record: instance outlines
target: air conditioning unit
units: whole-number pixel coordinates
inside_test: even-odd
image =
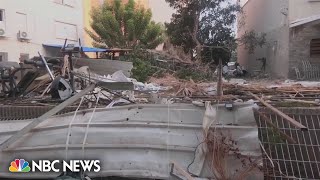
[[[18,36],[19,39],[24,40],[29,40],[29,34],[27,32],[23,31],[19,31]]]
[[[5,29],[4,28],[0,28],[0,37],[4,37],[6,33]]]

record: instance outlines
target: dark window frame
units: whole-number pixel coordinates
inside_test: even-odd
[[[3,22],[5,21],[5,10],[4,9],[0,9],[0,21]]]
[[[320,57],[320,37],[318,38],[312,39],[310,42],[310,57]]]
[[[0,52],[0,57],[1,55],[0,62],[7,62],[8,60],[8,52]]]

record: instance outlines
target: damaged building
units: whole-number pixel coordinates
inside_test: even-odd
[[[295,179],[320,179],[320,110],[320,82],[290,81],[265,82],[240,79],[224,80],[222,63],[217,67],[216,82],[189,79],[181,79],[173,74],[153,75],[146,83],[131,75],[137,66],[129,55],[128,61],[90,58],[84,53],[93,52],[109,52],[130,51],[123,49],[114,49],[110,50],[78,46],[78,40],[83,34],[79,31],[82,21],[75,32],[69,25],[61,26],[58,22],[58,27],[77,34],[64,34],[56,28],[59,38],[47,35],[58,41],[43,42],[34,35],[22,42],[16,40],[10,26],[6,26],[8,34],[0,40],[1,48],[11,50],[8,57],[17,62],[0,62],[0,180],[17,179],[46,179],[62,180],[121,179],[226,180]],[[316,67],[318,51],[317,29],[318,17],[313,15],[313,7],[306,13],[292,7],[307,5],[320,5],[316,2],[295,0],[293,5],[290,0],[249,0],[241,2],[248,16],[238,32],[253,30],[267,33],[267,44],[261,48],[257,48],[254,54],[249,54],[239,46],[239,61],[251,71],[261,71],[261,61],[255,60],[266,58],[266,70],[278,76],[295,76],[302,79],[316,78],[319,74]],[[50,162],[58,160],[84,161],[88,160],[99,161],[99,171],[68,171],[32,170],[26,166],[42,161]],[[196,64],[186,62],[163,52],[143,51],[155,63],[155,68],[167,69],[176,73],[177,67],[186,69]],[[53,3],[55,8],[76,8],[65,3],[80,2],[75,0],[37,0],[44,4]],[[31,59],[20,58],[25,64],[17,64],[20,51],[29,43],[32,50]],[[101,0],[92,1],[86,0],[84,12],[88,14],[93,6],[100,6]],[[0,20],[9,20],[14,14],[6,9],[0,10]],[[154,0],[144,1],[146,6],[161,7]],[[19,79],[15,77],[18,71],[25,71]],[[15,39],[9,44],[10,48],[1,44]],[[262,26],[256,26],[261,20],[266,20]],[[25,11],[28,23],[31,16]],[[84,36],[84,44],[91,42]],[[29,4],[22,2],[21,8]],[[270,9],[280,11],[270,13]],[[257,15],[252,17],[253,9]],[[264,11],[256,7],[265,7]],[[88,21],[89,16],[83,18]],[[292,9],[295,13],[290,15]],[[39,43],[33,48],[35,42]],[[68,35],[69,39],[63,39]]]
[[[319,12],[320,6],[320,1],[312,0],[241,0],[240,3],[244,12],[239,14],[238,23],[238,36],[239,38],[247,32],[253,31],[259,34],[266,33],[266,43],[261,47],[257,46],[254,52],[250,54],[243,44],[238,47],[238,59],[239,63],[246,67],[251,73],[259,73],[264,70],[274,77],[278,77],[302,79],[312,79],[319,78],[320,38],[320,16]]]

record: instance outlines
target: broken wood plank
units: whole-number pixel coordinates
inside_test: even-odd
[[[289,102],[304,103],[305,104],[320,105],[320,104],[314,101],[299,100],[297,99],[284,99],[284,101]]]
[[[41,95],[40,98],[44,97],[44,95],[49,91],[50,87],[51,89],[52,81],[46,88]]]
[[[296,144],[296,141],[291,137],[285,133],[280,130],[279,127],[278,127],[274,124],[272,122],[266,115],[262,113],[255,109],[253,110],[265,121],[266,121],[267,124],[272,127],[285,139],[290,143],[295,144]]]
[[[180,173],[180,175],[184,176],[187,180],[192,180],[196,179],[194,178],[181,167],[176,162],[172,161],[171,162],[171,163],[176,170]]]
[[[70,105],[75,102],[83,96],[85,95],[94,89],[97,86],[94,84],[92,84],[85,89],[68,99],[41,116],[35,119],[29,124],[11,137],[1,144],[0,149],[1,150],[7,149],[12,144],[27,133],[29,132],[38,125],[47,119],[56,114],[62,110],[69,105]]]
[[[303,125],[302,124],[298,122],[294,119],[285,114],[262,99],[260,98],[256,95],[250,92],[248,92],[248,94],[255,98],[257,100],[272,111],[273,112],[280,116],[290,123],[296,127],[300,128],[300,130],[305,131],[306,131],[309,129]]]
[[[223,60],[219,59],[218,71],[218,75],[217,90],[217,96],[221,97],[223,94],[223,89],[222,85],[223,87],[222,76],[222,61]]]
[[[135,102],[131,100],[128,98],[127,98],[120,94],[113,92],[110,90],[106,88],[102,87],[101,88],[109,93],[114,95],[115,96],[119,98],[121,98],[128,101],[129,102],[133,103],[134,105],[135,103]]]

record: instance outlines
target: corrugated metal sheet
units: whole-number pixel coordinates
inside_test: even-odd
[[[205,109],[191,105],[134,105],[104,109],[97,109],[88,128],[88,123],[92,113],[92,109],[79,111],[72,122],[73,113],[61,115],[48,119],[15,143],[7,150],[0,153],[0,164],[6,165],[16,158],[23,158],[29,161],[43,159],[99,159],[102,163],[102,172],[89,174],[92,177],[118,176],[144,178],[170,179],[170,160],[179,163],[186,171],[188,165],[192,165],[191,170],[200,170],[201,177],[208,177],[212,176],[206,167],[207,162],[197,161],[193,163],[194,157],[202,154],[195,153],[196,148],[203,140],[203,120]],[[233,111],[226,110],[222,104],[218,111],[221,116],[218,121],[220,125],[214,125],[217,130],[227,133],[231,132],[235,140],[239,142],[239,149],[243,154],[256,157],[261,156],[259,144],[251,139],[257,139],[258,132],[253,118],[247,119],[253,117],[252,104],[236,105]],[[28,124],[30,120],[22,121],[0,121],[0,144]],[[27,177],[18,173],[8,173],[8,167],[0,165],[0,177],[20,177],[33,179],[45,176],[55,177],[59,174],[28,173]],[[238,122],[237,126],[227,125],[231,122]],[[236,168],[237,164],[232,161],[232,168]],[[69,130],[70,138],[66,145]],[[230,120],[223,123],[222,119]],[[256,176],[250,179],[260,179]],[[86,134],[88,138],[84,141]]]

